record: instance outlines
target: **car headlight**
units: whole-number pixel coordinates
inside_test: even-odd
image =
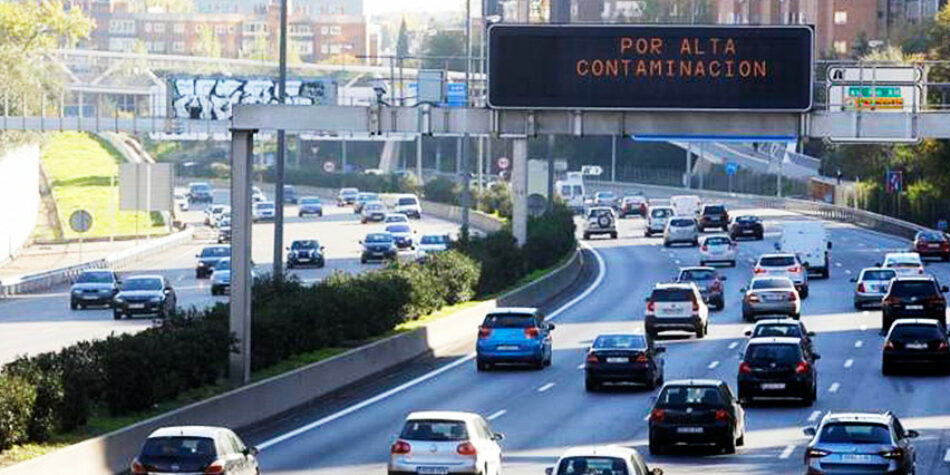
[[[153,297],[149,300],[153,303],[159,303],[162,301],[162,297]]]
[[[120,304],[124,302],[124,299],[121,297],[116,296],[114,299],[115,302]]]
[[[80,294],[82,291],[79,289],[72,289],[71,293],[72,292],[74,294]]]
[[[203,267],[207,265],[206,264],[204,261],[199,261],[198,264],[199,267]]]

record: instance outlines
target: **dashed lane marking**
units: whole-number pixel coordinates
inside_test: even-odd
[[[582,363],[577,366],[578,371],[579,370],[581,370],[585,369],[585,363]]]
[[[807,419],[808,422],[814,422],[818,420],[822,413],[822,411],[818,410],[816,410],[811,413]]]
[[[791,456],[795,449],[795,445],[789,445],[785,447],[785,449],[778,455],[779,459],[787,459]]]
[[[550,382],[538,388],[538,392],[543,392],[547,391],[556,385],[554,384],[556,383]]]
[[[708,365],[708,369],[713,370],[711,369],[715,369],[719,364],[719,361],[713,361]]]
[[[738,346],[738,342],[735,342],[735,341],[729,344],[728,349],[734,349]]]
[[[854,362],[854,360],[849,358],[844,363],[844,368],[851,368]]]
[[[854,346],[855,348],[859,348],[863,347],[863,341],[861,340],[857,340],[859,341],[856,341]]]
[[[845,272],[847,275],[851,275],[852,273],[852,271],[850,270],[845,270]]]
[[[836,382],[834,383],[832,383],[828,390],[829,393],[836,393],[840,387],[840,384]]]
[[[508,412],[504,409],[502,409],[490,415],[485,418],[489,421],[491,421],[496,419],[502,416]]]
[[[860,328],[861,331],[866,331],[868,328],[868,326],[866,325],[861,325]]]
[[[678,265],[682,264],[681,263],[681,261],[679,260],[674,260],[674,263]]]
[[[947,450],[943,459],[944,462],[946,463],[950,463],[950,449],[947,449]]]

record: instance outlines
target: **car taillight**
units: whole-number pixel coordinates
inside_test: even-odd
[[[225,473],[225,463],[220,460],[216,460],[206,467],[204,474],[207,475],[220,475]]]
[[[538,328],[533,327],[529,327],[524,329],[524,334],[527,339],[535,339],[539,337],[540,336],[540,332]]]
[[[878,454],[883,457],[888,459],[899,460],[903,459],[904,455],[904,451],[900,448],[896,448],[889,450],[884,450]]]
[[[729,414],[726,410],[722,409],[718,409],[715,413],[715,420],[718,422],[726,422],[730,420]]]
[[[411,453],[411,445],[404,441],[399,440],[394,443],[391,447],[391,454],[396,455],[406,455]]]
[[[798,299],[798,293],[793,291],[788,293],[788,298],[790,301],[794,301]]]
[[[722,285],[720,281],[716,280],[715,282],[714,280],[710,287],[713,290],[721,290]]]
[[[942,296],[934,296],[927,298],[925,301],[926,303],[931,305],[935,305],[943,304],[945,300]]]
[[[744,362],[741,362],[739,366],[739,372],[742,374],[750,374],[752,371],[751,367],[748,363]]]
[[[863,281],[860,283],[859,284],[857,290],[859,292],[866,292],[866,287]]]
[[[810,368],[810,366],[808,362],[804,361],[798,363],[795,369],[795,372],[799,374],[803,374],[808,372]]]
[[[490,337],[492,333],[492,329],[487,327],[481,326],[479,328],[479,336],[478,334],[479,339],[485,339]]]
[[[821,458],[827,456],[831,454],[831,452],[819,449],[814,448],[810,448],[806,450],[805,457],[808,458]]]
[[[131,464],[130,470],[133,475],[146,474],[148,473],[144,465],[136,459]]]
[[[653,409],[650,414],[650,420],[654,422],[662,422],[665,417],[665,410],[661,409]]]
[[[889,340],[885,342],[884,348],[887,350],[891,350],[895,349],[894,343]]]
[[[477,451],[474,445],[469,442],[464,442],[459,444],[457,448],[457,454],[465,456],[477,456]]]
[[[589,363],[597,363],[599,362],[599,358],[597,354],[593,352],[589,352],[586,358],[586,362]]]
[[[896,297],[887,297],[882,300],[882,303],[886,305],[892,305],[900,303],[900,299]]]
[[[950,350],[950,344],[945,340],[941,341],[938,345],[937,351],[945,352],[946,351]]]
[[[648,360],[647,356],[645,354],[641,353],[636,357],[635,361],[639,363],[646,363]]]
[[[756,294],[751,294],[747,297],[747,301],[752,302],[759,302],[760,300],[759,296]]]
[[[708,245],[704,245],[701,247],[701,251],[704,252],[708,252]]]
[[[655,302],[653,301],[648,301],[646,307],[647,312],[654,312],[655,310]]]
[[[698,301],[693,301],[692,306],[692,310],[695,312],[699,311],[700,306],[699,305]]]
[[[788,272],[794,273],[798,273],[802,271],[801,266],[796,265],[788,268]]]
[[[762,274],[766,273],[766,270],[763,268],[759,267],[755,267],[754,270],[754,274]]]

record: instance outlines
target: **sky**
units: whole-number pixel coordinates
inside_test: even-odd
[[[428,12],[463,11],[465,5],[464,0],[364,0],[364,12],[371,15],[383,13],[406,12]],[[481,4],[480,0],[472,0],[473,8]]]

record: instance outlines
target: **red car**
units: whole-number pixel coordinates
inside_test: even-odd
[[[935,231],[922,231],[917,233],[914,240],[912,252],[917,252],[922,258],[927,257],[938,257],[945,261],[950,261],[950,244],[945,234]]]

